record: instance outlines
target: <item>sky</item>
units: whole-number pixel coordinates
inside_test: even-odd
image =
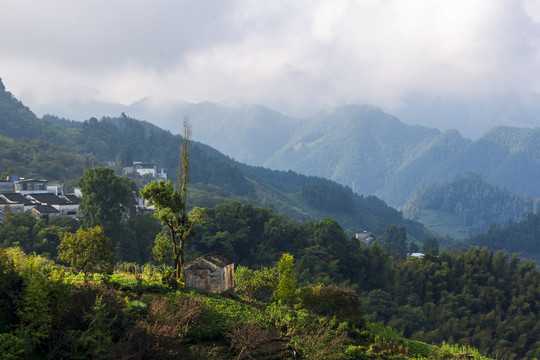
[[[425,113],[432,104],[451,101],[453,108],[478,100],[483,106],[493,100],[540,93],[540,0],[297,0],[293,1],[177,0],[1,0],[0,5],[0,75],[7,89],[39,115],[46,113],[83,120],[91,115],[67,110],[68,104],[93,103],[119,103],[127,105],[145,97],[168,97],[192,102],[211,101],[225,103],[258,103],[289,115],[306,116],[324,108],[341,104],[370,103],[390,113],[402,114],[409,121],[441,128],[465,126],[465,122],[443,117],[437,119],[426,112],[424,118],[410,109],[421,102]],[[536,113],[529,111],[530,119],[518,125],[536,126]],[[476,121],[491,125],[491,120],[477,117]],[[509,117],[492,123],[516,121]]]

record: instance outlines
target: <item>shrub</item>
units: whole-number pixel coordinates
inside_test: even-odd
[[[1,359],[8,360],[18,360],[24,358],[25,350],[25,344],[24,340],[19,338],[14,335],[7,333],[2,333],[0,336],[0,349]]]
[[[263,267],[259,270],[251,270],[246,267],[240,266],[235,270],[235,292],[240,295],[249,299],[259,301],[269,301],[276,290],[278,285],[279,274],[277,267]]]
[[[123,310],[123,314],[122,327],[126,327],[132,324],[137,320],[141,318],[145,318],[149,312],[148,306],[144,303],[138,300],[136,300],[127,302],[125,309]]]
[[[300,288],[296,292],[298,301],[295,307],[309,310],[319,315],[345,317],[355,319],[360,318],[360,301],[357,295],[353,290],[333,285],[324,286],[326,285],[318,284],[320,285],[310,285]]]

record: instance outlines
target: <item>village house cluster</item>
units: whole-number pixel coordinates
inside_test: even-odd
[[[79,203],[82,195],[76,187],[74,194],[65,194],[63,184],[50,184],[45,180],[25,179],[12,175],[0,180],[0,222],[4,222],[6,214],[15,214],[21,212],[27,212],[35,216],[39,219],[49,219],[56,216],[69,216],[75,218],[80,217],[79,208]]]

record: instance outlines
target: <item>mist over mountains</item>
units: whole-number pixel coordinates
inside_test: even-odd
[[[523,128],[500,126],[491,129],[475,140],[468,139],[453,129],[441,130],[419,125],[410,125],[372,105],[344,105],[326,109],[304,119],[288,116],[260,105],[222,105],[210,102],[192,103],[177,100],[147,97],[128,106],[117,104],[96,105],[93,115],[99,117],[100,111],[126,113],[129,117],[146,120],[173,133],[179,133],[183,116],[188,116],[193,126],[193,139],[208,145],[242,163],[279,170],[292,170],[302,174],[323,177],[349,187],[358,194],[375,195],[394,207],[400,207],[425,186],[449,181],[462,172],[472,172],[482,175],[488,183],[498,186],[505,186],[510,192],[533,198],[540,197],[540,189],[536,186],[540,173],[540,130],[536,128]],[[521,119],[523,124],[528,124],[538,114],[536,96],[525,97],[503,97],[496,103],[470,101],[469,106],[462,109],[463,115],[455,120],[462,121],[469,116],[485,117],[498,109],[501,124],[510,117]],[[426,116],[436,112],[437,99],[430,103],[428,98],[420,96],[409,104],[425,102],[407,116],[422,113]],[[441,117],[450,117],[459,104],[458,100],[448,102],[441,99]],[[93,103],[84,103],[80,109],[91,108]]]
[[[410,125],[376,107],[368,105],[347,105],[334,107],[302,119],[290,117],[258,105],[224,106],[208,102],[195,104],[173,101],[165,103],[149,98],[128,106],[126,110],[130,116],[147,119],[174,132],[183,116],[189,116],[193,124],[194,139],[210,145],[239,161],[256,166],[263,166],[279,170],[292,170],[300,173],[328,178],[349,187],[359,194],[374,194],[393,206],[400,207],[424,186],[451,180],[458,174],[469,171],[483,175],[487,182],[499,186],[506,186],[509,191],[525,196],[540,197],[540,191],[536,185],[540,174],[540,132],[538,128],[495,127],[475,140],[466,139],[458,131],[450,129],[443,132],[426,126]]]

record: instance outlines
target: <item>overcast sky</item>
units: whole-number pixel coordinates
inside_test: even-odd
[[[336,104],[371,103],[388,110],[397,109],[407,95],[420,93],[441,97],[483,98],[513,92],[540,92],[540,0],[364,0],[352,1],[324,0],[250,1],[210,0],[185,1],[177,0],[1,0],[0,5],[0,76],[9,91],[38,113],[51,112],[59,115],[58,104],[82,100],[130,103],[147,96],[166,96],[194,102],[209,101],[242,101],[259,103],[292,115],[305,114]]]

